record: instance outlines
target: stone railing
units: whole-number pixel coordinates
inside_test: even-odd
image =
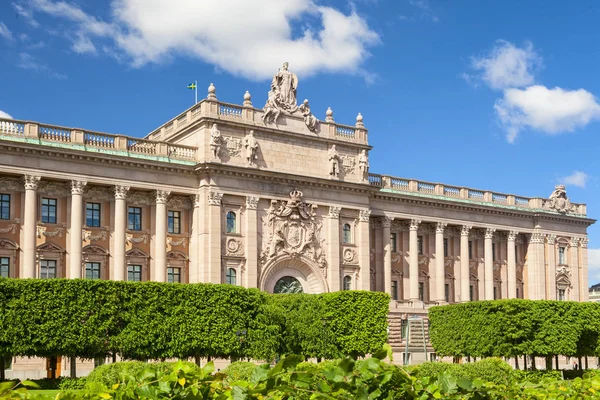
[[[167,143],[117,135],[87,131],[83,130],[24,121],[0,119],[0,136],[4,135],[25,138],[39,139],[41,144],[45,142],[54,142],[66,144],[72,144],[74,149],[79,149],[76,145],[83,146],[86,150],[95,151],[109,150],[114,151],[123,151],[133,156],[137,154],[143,155],[163,157],[176,160],[196,161],[198,152],[195,147]]]
[[[166,139],[188,128],[190,124],[202,118],[208,118],[243,123],[260,129],[266,125],[262,122],[263,110],[246,105],[240,105],[205,99],[178,115],[150,133],[145,139],[157,141]],[[334,122],[320,121],[320,128],[318,136],[351,143],[368,144],[368,132],[362,123],[362,118],[360,123],[355,126],[338,124]],[[291,116],[286,114],[287,122],[284,129],[296,133],[308,133],[301,114]],[[265,127],[281,129],[284,125],[269,124]]]
[[[511,206],[526,209],[543,209],[546,199],[540,198],[531,198],[502,193],[474,189],[441,184],[422,181],[399,178],[371,173],[369,176],[369,184],[375,187],[392,189],[401,191],[431,195],[437,195],[452,198],[476,201],[477,202]],[[586,205],[571,203],[575,214],[586,215]]]

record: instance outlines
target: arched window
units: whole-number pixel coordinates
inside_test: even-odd
[[[227,284],[236,285],[236,277],[237,273],[235,269],[233,268],[228,268],[227,271],[226,278],[226,282]]]
[[[236,216],[235,212],[231,211],[229,211],[226,217],[226,221],[227,225],[226,230],[227,233],[236,233]]]
[[[343,279],[343,290],[351,290],[351,276],[346,275]]]
[[[351,228],[350,224],[345,224],[343,228],[343,243],[346,244],[351,243],[352,239],[352,235]]]

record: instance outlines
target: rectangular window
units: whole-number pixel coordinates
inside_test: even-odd
[[[142,230],[142,209],[139,207],[128,207],[128,228],[129,230],[140,231]]]
[[[86,226],[91,227],[100,227],[100,215],[101,203],[86,203]]]
[[[495,261],[496,261],[496,244],[494,243],[492,243],[492,260]]]
[[[559,247],[558,252],[559,257],[558,263],[561,264],[566,264],[565,259],[565,247]]]
[[[47,279],[56,278],[57,276],[57,261],[55,260],[40,260],[40,278],[43,279]]]
[[[11,219],[10,218],[10,195],[8,194],[0,194],[0,219],[7,220]]]
[[[57,219],[57,199],[46,198],[42,198],[41,222],[46,223],[55,224]]]
[[[141,282],[142,278],[141,273],[142,275],[142,269],[141,265],[128,265],[128,274],[127,279],[128,281],[137,282]]]
[[[444,257],[448,257],[448,252],[449,254],[448,247],[448,240],[449,239],[445,238],[443,240],[443,247]]]
[[[85,277],[86,279],[95,280],[100,279],[100,263],[96,262],[86,262],[85,265],[86,273]]]
[[[494,287],[493,290],[493,299],[496,300],[498,299],[497,291],[497,287]]]
[[[470,301],[474,301],[474,286],[472,285],[471,284],[469,288],[469,292],[470,298],[469,296]]]
[[[167,282],[170,283],[181,283],[181,275],[180,268],[173,268],[169,267],[171,268],[167,268]]]
[[[391,251],[393,252],[397,252],[397,234],[395,233],[391,233],[391,239],[390,237],[391,243]]]
[[[181,232],[180,220],[181,220],[179,211],[168,211],[168,233],[173,234],[180,234]]]
[[[444,288],[445,292],[445,300],[448,304],[450,301],[450,284],[446,283]]]
[[[519,288],[516,288],[516,298],[520,298],[520,292]]]
[[[418,251],[418,255],[423,255],[423,238],[422,236],[418,236],[417,239]]]
[[[398,300],[398,281],[394,280],[393,280],[391,284],[392,298],[392,300]]]
[[[401,339],[406,339],[408,331],[408,326],[409,324],[407,319],[402,319],[401,322]]]
[[[423,282],[419,282],[419,299],[420,301],[424,301],[424,284]]]
[[[558,300],[563,301],[565,300],[565,290],[563,289],[559,289],[558,292]]]
[[[473,246],[472,247],[472,242],[470,239],[468,243],[468,248],[469,258],[470,260],[473,259],[473,254],[472,250]]]
[[[515,245],[515,264],[518,260],[518,247],[519,246]]]
[[[0,260],[0,277],[5,278],[9,278],[10,276],[10,258],[6,257],[1,257]]]

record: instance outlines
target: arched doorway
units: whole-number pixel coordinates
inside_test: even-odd
[[[303,256],[292,258],[283,255],[272,259],[262,270],[260,280],[260,288],[265,291],[272,293],[309,293],[313,294],[327,292],[328,290],[327,283],[322,271],[318,264],[312,260]]]

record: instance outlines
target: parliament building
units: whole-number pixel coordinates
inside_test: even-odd
[[[329,108],[323,121],[313,115],[308,101],[297,101],[298,78],[284,65],[273,77],[265,107],[256,109],[247,91],[241,105],[221,102],[214,85],[209,85],[207,97],[148,134],[144,139],[26,121],[0,119],[0,276],[15,278],[74,278],[193,283],[202,282],[232,284],[277,293],[318,293],[342,290],[370,290],[390,293],[390,342],[399,353],[411,346],[406,330],[411,318],[419,317],[426,321],[427,309],[432,305],[494,299],[515,298],[586,301],[588,297],[588,239],[586,229],[596,221],[587,217],[586,205],[571,202],[563,185],[557,185],[549,196],[531,197],[395,177],[369,171],[369,132],[360,113],[352,125],[338,124]],[[37,359],[14,359],[10,368],[15,372],[45,368]]]

